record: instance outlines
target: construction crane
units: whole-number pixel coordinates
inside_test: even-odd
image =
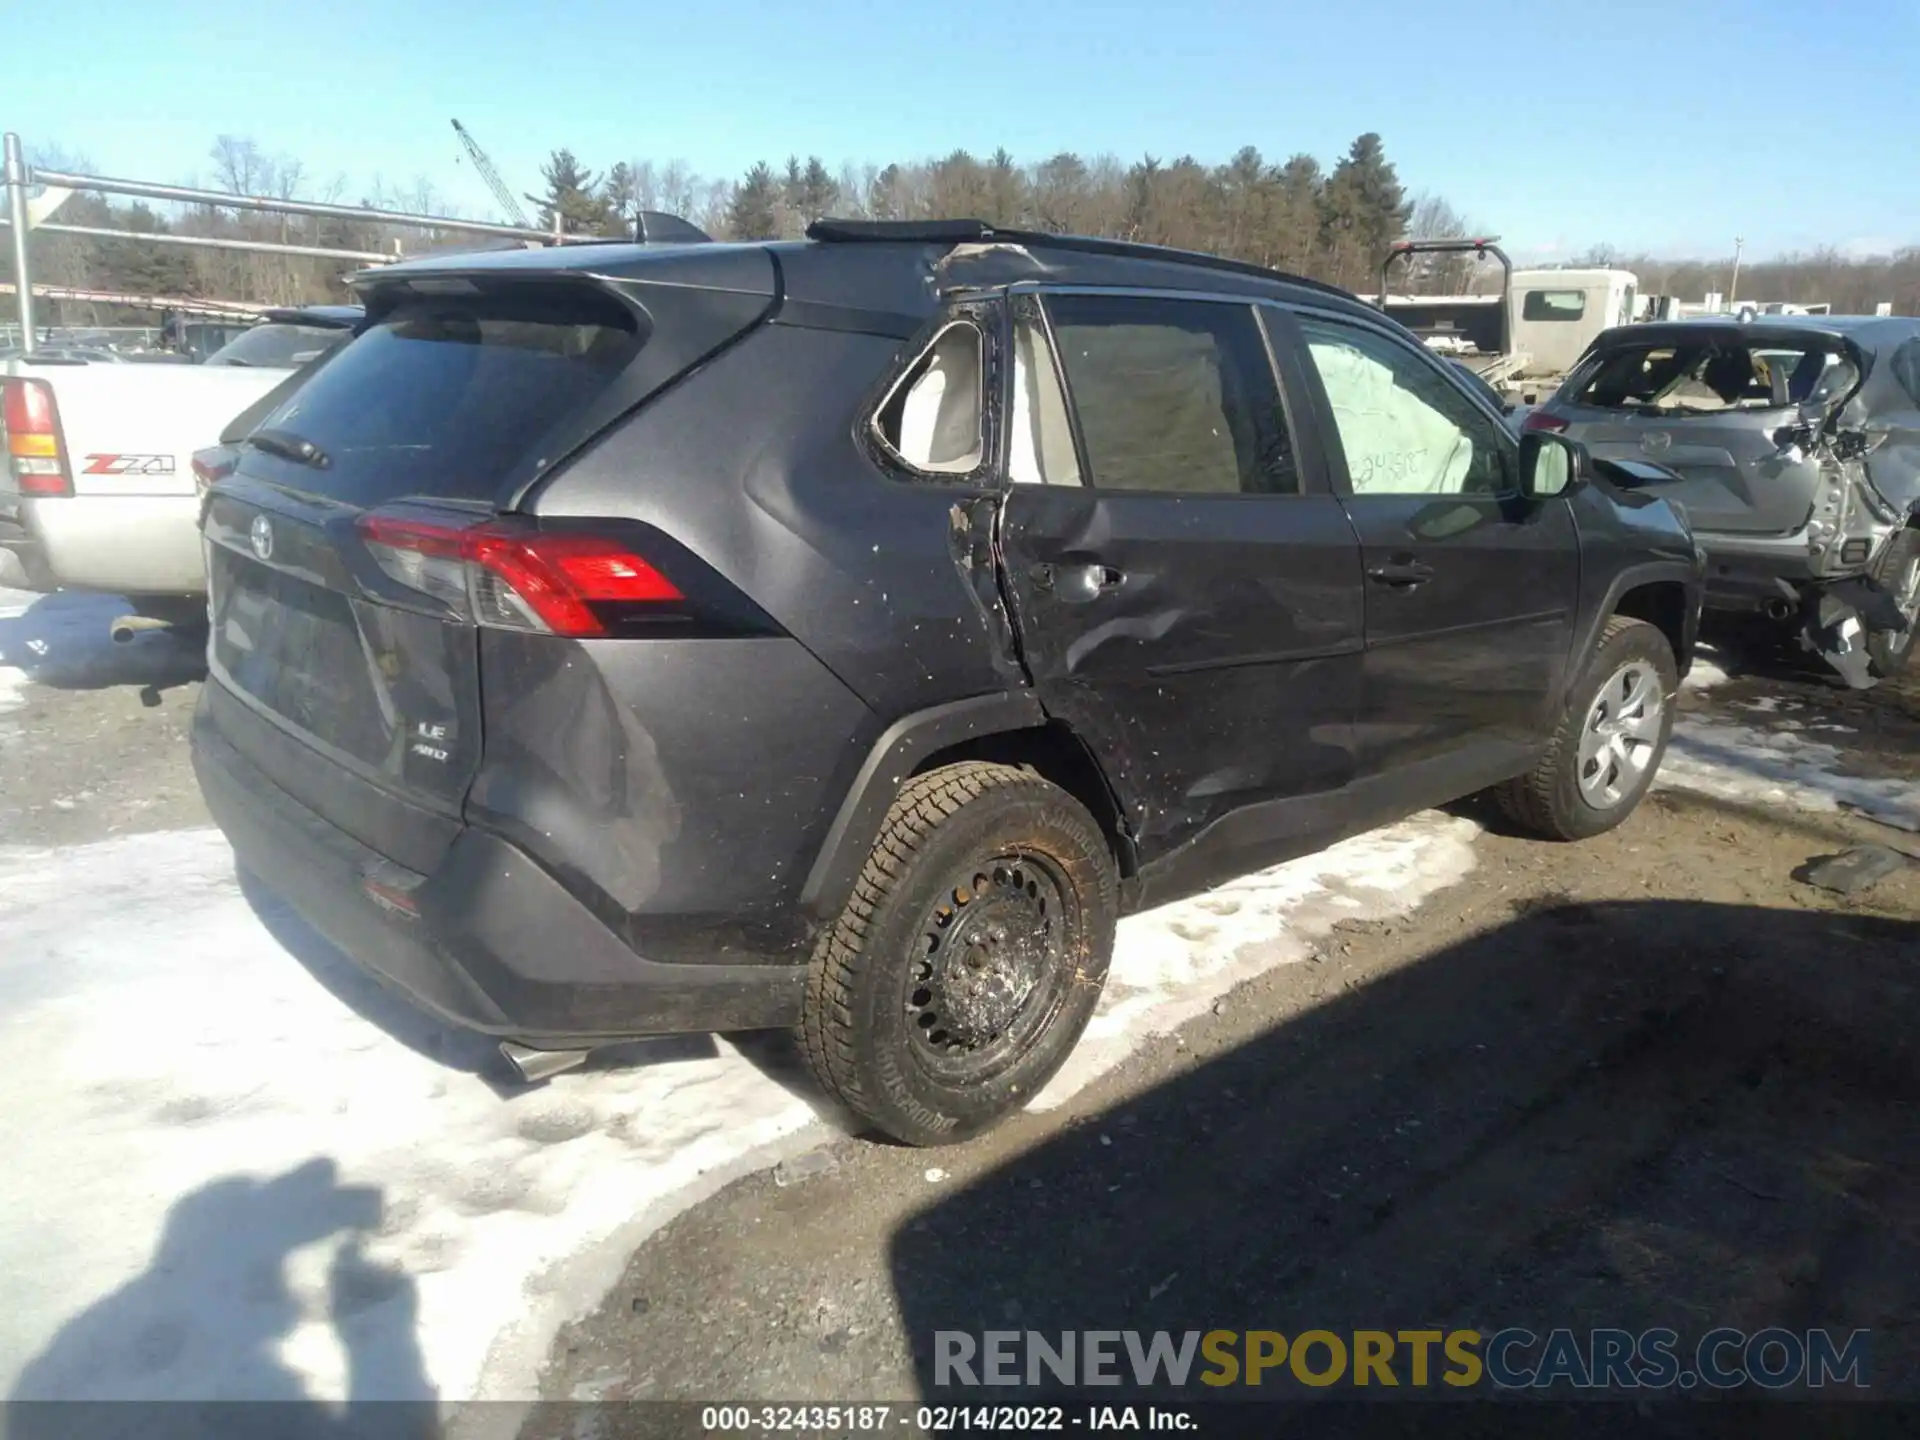
[[[466,152],[505,212],[508,219],[519,226],[528,227],[529,223],[525,214],[486,154],[456,117],[451,123]]]

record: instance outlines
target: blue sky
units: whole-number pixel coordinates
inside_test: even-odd
[[[350,200],[380,177],[397,184],[425,175],[466,214],[490,214],[494,204],[459,151],[448,118],[459,116],[519,192],[534,189],[547,151],[566,144],[596,171],[621,158],[684,159],[705,174],[737,174],[755,159],[819,153],[832,165],[1006,147],[1024,161],[1063,150],[1219,160],[1249,142],[1275,158],[1306,149],[1329,164],[1361,130],[1378,130],[1409,189],[1434,191],[1518,252],[1547,258],[1601,242],[1664,254],[1726,254],[1742,234],[1750,257],[1826,242],[1864,251],[1920,242],[1920,0],[1694,0],[1490,5],[1469,0],[1188,0],[1157,4],[1056,0],[945,0],[934,6],[859,0],[708,0],[666,7],[629,0],[308,0],[16,0],[0,40],[0,125],[89,158],[102,173],[175,181],[212,175],[207,150],[222,131],[301,158],[316,181],[343,175]]]

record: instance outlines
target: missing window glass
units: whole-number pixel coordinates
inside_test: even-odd
[[[984,339],[972,322],[956,321],[939,332],[914,364],[895,384],[873,420],[874,435],[896,459],[912,469],[935,474],[962,475],[978,470],[983,460],[982,415]]]

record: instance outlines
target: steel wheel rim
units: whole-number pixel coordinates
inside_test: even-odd
[[[1591,705],[1581,731],[1578,752],[1578,783],[1582,798],[1596,810],[1615,809],[1636,791],[1654,762],[1662,729],[1665,701],[1658,674],[1649,662],[1636,660],[1620,666],[1604,684]]]
[[[1007,853],[960,868],[922,918],[902,997],[908,1034],[919,1063],[948,1083],[980,1083],[1007,1069],[1044,1033],[1066,1000],[1071,940],[1078,928],[1071,888],[1061,870],[1048,858],[1029,853]]]

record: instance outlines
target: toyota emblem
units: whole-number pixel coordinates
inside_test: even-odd
[[[1643,449],[1650,453],[1662,453],[1668,450],[1671,444],[1671,435],[1664,431],[1649,431],[1642,435],[1640,443]]]
[[[263,561],[270,559],[274,548],[274,536],[272,527],[267,517],[259,514],[252,521],[249,534],[251,547],[256,557]]]

